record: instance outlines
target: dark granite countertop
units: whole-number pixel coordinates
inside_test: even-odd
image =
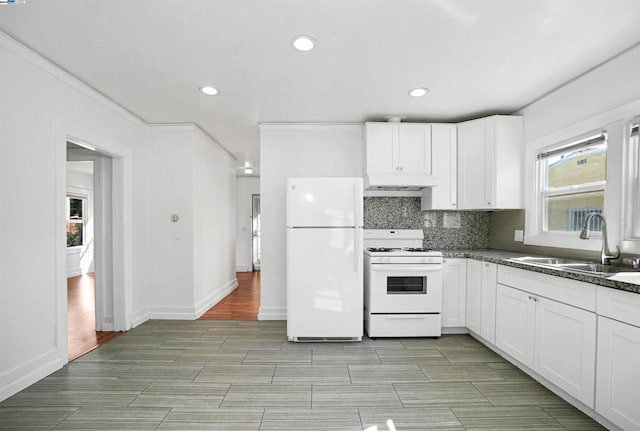
[[[444,258],[467,258],[499,264],[531,271],[575,280],[640,294],[640,272],[636,273],[606,274],[591,274],[572,272],[565,270],[546,267],[536,266],[511,261],[507,259],[528,256],[534,256],[530,254],[491,249],[475,249],[471,250],[443,250]]]

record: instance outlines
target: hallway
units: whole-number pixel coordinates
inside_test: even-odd
[[[238,282],[238,287],[217,304],[202,315],[198,320],[257,320],[258,311],[260,303],[260,271],[252,272],[238,272],[236,275]]]

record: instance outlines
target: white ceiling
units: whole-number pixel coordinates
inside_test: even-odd
[[[259,122],[358,122],[383,119],[388,115],[403,115],[407,120],[456,121],[491,113],[513,113],[557,87],[640,42],[640,0],[168,0],[29,0],[25,3],[0,7],[0,29],[55,63],[149,123],[195,122],[237,157],[239,167],[246,161],[259,165]],[[311,35],[319,42],[315,51],[301,54],[290,47],[292,37],[299,34]],[[431,88],[427,97],[416,99],[407,96],[409,89],[420,86]],[[197,91],[202,85],[214,85],[222,94],[210,98]]]

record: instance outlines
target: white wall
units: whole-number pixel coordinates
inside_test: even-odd
[[[260,126],[261,164],[260,191],[261,197],[262,239],[261,301],[259,320],[286,319],[286,271],[285,192],[286,178],[294,176],[332,176],[359,177],[363,175],[363,158],[362,125],[344,124],[334,125],[264,125]]]
[[[596,131],[606,129],[608,133],[607,184],[604,213],[607,218],[610,250],[615,250],[615,245],[621,245],[623,252],[640,253],[640,245],[636,242],[622,241],[623,209],[626,205],[623,195],[625,163],[623,152],[625,120],[640,114],[640,86],[637,81],[640,74],[640,45],[626,52],[594,69],[521,110],[518,114],[523,115],[525,134],[525,190],[526,210],[525,244],[559,247],[586,250],[601,250],[600,240],[583,241],[576,237],[567,239],[555,236],[545,237],[535,233],[535,157],[541,148]]]
[[[199,316],[238,286],[235,273],[236,194],[235,161],[219,148],[210,144],[210,138],[199,132],[195,138],[192,156],[194,219],[194,255],[193,262],[195,315]]]
[[[191,312],[181,314],[193,318],[196,305],[194,272],[203,266],[195,260],[193,211],[199,209],[209,216],[220,200],[223,217],[213,220],[211,230],[203,236],[222,240],[219,244],[199,243],[197,251],[214,268],[198,281],[198,296],[225,289],[235,268],[234,242],[226,237],[235,231],[234,194],[233,180],[221,172],[234,161],[226,152],[202,147],[218,148],[217,144],[192,126],[179,130],[152,128],[120,107],[0,32],[0,224],[0,401],[61,367],[68,362],[66,300],[66,242],[64,236],[65,155],[68,132],[80,141],[101,143],[122,152],[124,158],[116,169],[127,182],[123,188],[126,229],[113,233],[124,238],[124,278],[131,291],[115,299],[114,304],[123,310],[129,326],[149,319],[152,305],[164,306],[178,304]],[[208,168],[217,173],[204,175],[208,181],[196,192],[193,182]],[[172,224],[168,218],[173,211],[187,216],[184,224]],[[207,156],[193,173],[193,159],[203,153]],[[29,229],[15,229],[16,220]],[[186,239],[174,240],[176,231]],[[198,221],[197,235],[204,231]],[[195,195],[204,202],[194,203]],[[23,169],[27,160],[31,169]],[[170,278],[161,279],[160,273]]]
[[[640,71],[640,45],[632,49],[587,73],[526,107],[516,114],[524,115],[524,122],[525,142],[532,141],[561,130],[589,120],[627,104],[640,99],[640,85],[638,85],[638,78]]]
[[[236,180],[237,188],[237,211],[236,234],[236,272],[248,272],[252,271],[252,195],[260,193],[260,177],[239,176]]]
[[[149,251],[153,251],[154,261],[163,263],[154,265],[147,275],[149,295],[148,308],[149,317],[154,318],[175,319],[193,313],[194,298],[193,293],[194,276],[192,263],[194,257],[193,220],[194,212],[191,149],[193,145],[193,129],[177,126],[155,126],[151,128],[153,150],[148,156],[149,172],[152,184],[149,188],[147,199],[148,213],[146,219],[149,236],[147,240]],[[170,218],[174,214],[179,216],[179,222],[172,222]]]

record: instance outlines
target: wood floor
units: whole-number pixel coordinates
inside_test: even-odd
[[[67,278],[68,317],[68,340],[69,360],[71,361],[120,335],[120,332],[100,331],[95,331],[95,278],[93,273],[81,276]]]
[[[257,320],[258,311],[260,303],[260,271],[254,272],[242,272],[236,273],[238,283],[238,287],[221,301],[200,317],[199,320]]]

